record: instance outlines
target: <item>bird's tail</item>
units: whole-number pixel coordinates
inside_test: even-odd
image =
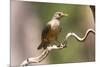
[[[42,42],[38,47],[37,49],[39,50],[39,48],[40,50],[43,46]]]
[[[38,50],[44,48],[42,49],[46,49],[48,45],[47,43],[42,43],[38,46],[37,50],[38,48]]]

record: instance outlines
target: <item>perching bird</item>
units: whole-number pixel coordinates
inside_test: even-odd
[[[49,21],[44,29],[43,29],[41,38],[41,42],[37,49],[41,49],[42,48],[46,49],[47,47],[48,46],[49,46],[51,42],[57,40],[57,37],[58,35],[61,31],[60,23],[60,19],[65,16],[68,16],[68,14],[64,14],[63,12],[56,12],[52,18],[51,21]]]

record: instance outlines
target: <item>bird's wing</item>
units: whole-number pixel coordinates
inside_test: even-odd
[[[60,33],[62,31],[62,27],[60,27]]]
[[[47,37],[48,32],[51,30],[51,26],[49,24],[43,29],[42,33],[42,37],[43,39]]]

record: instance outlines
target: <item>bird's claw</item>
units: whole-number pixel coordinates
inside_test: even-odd
[[[58,45],[58,47],[63,48],[67,47],[67,45],[60,43],[62,44]]]

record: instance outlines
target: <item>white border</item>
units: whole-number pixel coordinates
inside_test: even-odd
[[[9,67],[10,59],[10,0],[0,0],[0,67]],[[64,64],[60,64],[48,65],[34,66],[35,67],[52,67],[50,66],[55,67],[56,66],[60,67],[64,66],[71,67],[81,67],[79,66],[84,67],[99,67],[100,65],[100,42],[99,44],[100,38],[100,29],[99,31],[100,27],[100,9],[99,5],[100,7],[99,0],[97,0],[96,2],[97,6],[96,4],[97,8],[96,13],[96,62],[92,62],[78,63],[74,63]],[[91,0],[92,1],[94,2],[90,2],[91,1],[89,0],[89,2],[88,4],[90,4],[94,5],[95,4],[94,0]],[[82,4],[83,2],[84,0],[83,1],[79,3],[80,2],[77,2],[77,0],[75,0],[76,2],[76,3]],[[60,0],[63,2],[67,1],[67,4],[69,0]],[[72,2],[74,1],[70,0],[71,3],[74,3]],[[59,2],[59,0],[56,0],[56,2]],[[40,1],[42,0],[38,0],[36,1]],[[47,0],[43,0],[41,1],[45,1]],[[84,4],[86,4],[88,3],[85,3],[84,1]],[[49,0],[51,1],[53,0]]]
[[[39,2],[43,2],[56,3],[62,3],[73,4],[77,4],[90,5],[95,5],[96,4],[95,0],[18,0],[21,1],[32,1]]]
[[[9,66],[10,58],[10,8],[9,10],[10,6],[10,1],[8,0],[0,0],[0,67],[5,67]]]

